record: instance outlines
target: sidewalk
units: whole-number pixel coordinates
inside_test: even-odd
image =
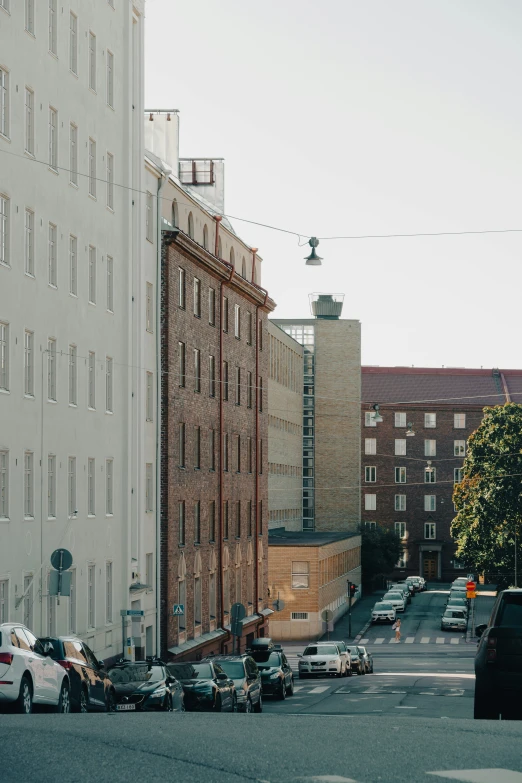
[[[375,603],[381,599],[387,590],[382,589],[366,595],[354,604],[351,609],[351,635],[349,635],[349,617],[347,611],[335,624],[334,630],[329,633],[331,639],[353,640],[356,636],[360,635],[369,623],[371,611]],[[321,638],[323,641],[329,637],[326,632]]]
[[[476,626],[482,624],[487,624],[496,598],[496,585],[478,585],[477,596],[474,600],[473,614],[470,617],[470,622],[468,626],[468,633],[466,639],[467,642],[475,644],[477,640],[475,633]]]

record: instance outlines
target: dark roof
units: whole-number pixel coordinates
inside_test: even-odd
[[[268,542],[269,546],[306,546],[313,547],[322,546],[345,539],[349,539],[359,534],[358,533],[340,532],[320,532],[298,531],[287,531],[283,529],[275,529],[268,532]]]
[[[430,403],[435,406],[448,405],[453,408],[460,407],[495,405],[502,405],[509,401],[522,403],[522,370],[474,369],[452,368],[362,367],[362,405],[375,403],[390,404],[418,404],[424,407]]]

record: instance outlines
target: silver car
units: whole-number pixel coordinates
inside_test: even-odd
[[[391,603],[394,608],[397,612],[405,612],[406,602],[403,593],[396,591],[385,593],[383,598],[383,602]]]
[[[396,611],[391,603],[382,601],[375,604],[372,611],[371,619],[371,623],[386,622],[394,623],[396,619]]]
[[[441,630],[454,630],[465,631],[467,627],[467,618],[465,612],[459,609],[451,609],[447,608],[441,618]]]
[[[300,679],[312,676],[327,675],[341,677],[346,673],[346,665],[343,661],[343,658],[337,645],[333,643],[316,643],[307,645],[302,655],[298,654],[299,661],[298,666]]]

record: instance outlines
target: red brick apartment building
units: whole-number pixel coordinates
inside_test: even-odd
[[[449,581],[463,571],[455,556],[455,545],[451,537],[450,528],[454,513],[452,498],[454,483],[459,481],[468,438],[481,422],[483,406],[502,405],[509,401],[522,402],[522,370],[385,367],[362,367],[362,520],[367,525],[378,525],[396,530],[404,541],[404,554],[394,573],[394,577],[420,574],[429,580]],[[379,404],[383,422],[375,422],[373,404]]]
[[[276,306],[265,291],[236,272],[234,266],[218,258],[219,218],[215,219],[215,253],[205,249],[185,233],[175,230],[163,232],[161,340],[162,374],[161,577],[161,622],[162,654],[180,660],[198,659],[210,653],[231,652],[230,606],[238,601],[247,607],[241,649],[255,636],[268,634],[267,618],[272,612],[267,603],[268,505],[267,391],[269,350],[266,338],[267,315]],[[176,603],[184,606],[184,614],[178,617],[172,613]]]

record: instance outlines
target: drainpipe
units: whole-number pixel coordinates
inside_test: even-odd
[[[215,242],[214,255],[219,258],[218,252],[219,238],[219,231],[220,223],[222,219],[222,217],[218,215],[216,215],[215,217],[214,215],[215,225]]]
[[[259,320],[259,313],[260,309],[266,306],[269,292],[265,290],[265,297],[263,305],[256,305],[256,370],[255,368],[256,388],[255,400],[256,408],[255,421],[256,451],[255,503],[255,579],[256,601],[256,613],[259,613],[259,568],[258,551],[259,529],[259,471],[260,465],[259,442],[259,407],[260,399],[259,376],[259,337],[260,333]],[[254,252],[254,262],[255,260],[255,249]],[[253,265],[253,273],[255,267]]]
[[[161,399],[162,377],[161,338],[161,300],[162,278],[161,270],[162,254],[161,227],[161,192],[166,181],[172,172],[168,169],[163,169],[158,182],[157,195],[157,239],[156,298],[155,328],[156,332],[156,385],[157,389],[156,420],[156,646],[156,656],[161,659],[161,524],[161,474],[162,470],[161,451],[162,405]]]

